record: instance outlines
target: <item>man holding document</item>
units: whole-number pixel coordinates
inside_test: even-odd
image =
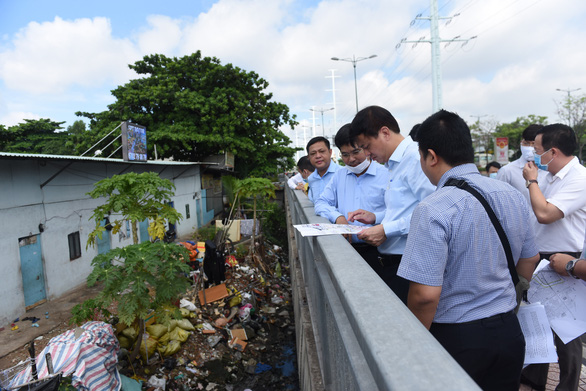
[[[578,146],[575,133],[571,127],[561,124],[552,124],[544,127],[538,131],[535,140],[535,161],[527,163],[523,170],[523,175],[527,182],[532,208],[537,218],[536,236],[542,260],[554,258],[552,266],[557,271],[561,262],[555,253],[564,253],[574,259],[578,258],[583,250],[586,221],[586,170],[573,155]],[[582,354],[582,344],[579,337],[566,344],[555,334],[555,342],[559,359],[560,381],[556,391],[577,391],[580,377]],[[531,386],[537,390],[545,390],[549,364],[537,364],[526,368],[523,372],[522,382]],[[546,177],[538,183],[538,169],[547,171]],[[566,260],[564,267],[570,263]],[[569,266],[575,268],[575,264]]]

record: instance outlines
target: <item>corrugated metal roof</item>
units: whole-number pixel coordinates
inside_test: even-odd
[[[177,166],[194,165],[220,165],[217,163],[195,162],[182,162],[162,160],[149,160],[146,162],[142,162],[126,161],[121,159],[94,157],[59,155],[37,154],[14,153],[8,152],[0,152],[0,158],[4,157],[9,158],[32,159],[44,159],[67,160],[98,161],[114,163],[137,164],[173,165]]]

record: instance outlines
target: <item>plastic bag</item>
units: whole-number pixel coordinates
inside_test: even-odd
[[[153,324],[151,325],[146,327],[146,330],[149,335],[158,340],[163,334],[167,333],[168,330],[167,327],[161,324]]]

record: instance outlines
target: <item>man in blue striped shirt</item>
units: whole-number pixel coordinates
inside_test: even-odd
[[[516,304],[516,293],[503,246],[485,208],[471,193],[453,186],[444,186],[450,178],[463,179],[484,197],[498,218],[508,238],[518,274],[530,280],[539,257],[529,217],[531,210],[524,196],[509,184],[482,176],[474,164],[474,154],[469,127],[457,114],[441,110],[424,121],[418,129],[418,138],[421,167],[431,182],[437,186],[437,190],[418,205],[413,213],[411,228],[398,274],[411,282],[408,297],[408,307],[423,324],[478,384],[483,390],[518,390],[525,352],[525,341],[514,311]]]
[[[334,140],[336,145],[339,149],[345,166],[338,170],[315,203],[315,213],[328,219],[331,223],[340,224],[348,224],[348,213],[361,208],[375,212],[385,212],[385,200],[384,196],[389,175],[388,171],[379,163],[370,161],[363,150],[352,144],[350,137],[350,124],[345,124],[337,133]],[[358,239],[355,234],[348,238],[351,244],[381,278],[385,279],[383,265],[380,261],[377,248]],[[349,224],[358,225],[371,226],[356,221]]]

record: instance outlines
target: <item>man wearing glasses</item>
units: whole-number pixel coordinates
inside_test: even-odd
[[[371,161],[366,155],[364,150],[352,144],[350,137],[350,124],[345,124],[337,133],[334,140],[335,144],[339,149],[345,166],[336,172],[331,180],[315,203],[315,213],[328,219],[331,223],[340,224],[349,224],[347,219],[348,213],[360,209],[384,214],[385,208],[385,201],[384,196],[389,175],[388,171],[379,163]],[[388,283],[382,264],[379,260],[378,248],[359,239],[354,234],[347,238],[356,250],[379,276]],[[372,226],[355,221],[350,224],[357,225]]]
[[[574,258],[579,258],[583,250],[586,227],[586,169],[573,154],[578,145],[575,133],[571,127],[561,124],[553,124],[544,127],[538,131],[535,140],[535,149],[534,162],[528,162],[523,169],[523,175],[527,182],[532,208],[538,221],[535,232],[541,259],[549,259],[555,253],[562,253],[570,255]],[[582,344],[579,336],[565,345],[554,332],[560,370],[560,381],[556,391],[577,391],[580,377],[582,354]],[[547,380],[548,364],[536,364],[524,369],[521,382],[528,384],[537,390],[544,390]],[[539,181],[538,170],[546,171],[546,177]]]
[[[369,106],[358,112],[351,123],[350,136],[354,144],[363,149],[371,159],[385,165],[389,172],[389,178],[386,184],[385,198],[386,212],[376,214],[371,211],[360,209],[349,213],[348,222],[358,221],[367,224],[377,224],[360,232],[357,238],[377,247],[384,265],[392,276],[390,286],[394,293],[406,304],[410,281],[396,275],[404,251],[413,211],[422,200],[434,191],[435,187],[424,174],[419,163],[418,144],[409,137],[402,136],[397,121],[388,110],[378,106]]]

